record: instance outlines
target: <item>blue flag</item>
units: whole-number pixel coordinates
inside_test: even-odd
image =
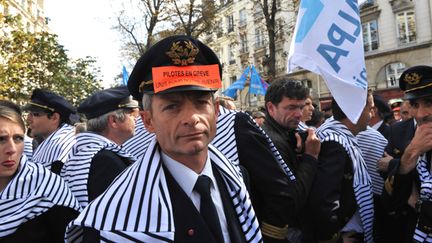
[[[254,94],[261,95],[265,95],[266,90],[264,87],[262,82],[260,81],[262,80],[259,74],[254,67],[255,66],[252,66],[251,71],[250,86],[249,93]]]
[[[122,75],[122,82],[124,86],[127,86],[128,81],[129,77],[129,73],[127,71],[125,66],[123,64]]]
[[[230,97],[235,99],[237,95],[237,90],[241,90],[243,89],[250,71],[250,66],[248,66],[243,73],[240,78],[236,81],[229,87],[223,92],[223,94]]]

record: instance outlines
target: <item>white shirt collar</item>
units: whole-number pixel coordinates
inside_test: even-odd
[[[378,122],[372,126],[371,127],[376,130],[378,130],[378,129],[384,121],[382,120]]]
[[[162,153],[162,157],[163,163],[179,185],[187,195],[189,197],[191,197],[194,187],[199,175],[205,175],[212,179],[212,183],[211,187],[214,188],[216,182],[215,178],[213,174],[211,163],[209,157],[207,157],[204,167],[201,173],[202,174],[198,174],[194,171],[183,164],[173,159],[163,152]]]

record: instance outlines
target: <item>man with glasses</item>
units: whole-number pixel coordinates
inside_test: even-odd
[[[266,93],[265,98],[266,114],[264,123],[262,127],[271,139],[285,162],[293,173],[296,179],[290,186],[292,189],[283,194],[287,194],[292,206],[289,207],[283,212],[285,220],[273,223],[269,231],[263,230],[263,235],[269,237],[268,241],[277,242],[276,239],[280,239],[284,228],[287,229],[292,229],[300,225],[299,218],[299,214],[302,210],[308,197],[318,165],[317,158],[320,151],[320,143],[312,128],[306,128],[307,139],[304,142],[300,135],[296,132],[302,115],[302,111],[308,94],[308,89],[299,81],[282,79],[274,82],[270,85]]]
[[[32,162],[41,163],[46,167],[55,173],[59,173],[63,164],[66,160],[69,152],[75,141],[75,132],[74,128],[71,124],[70,115],[75,113],[75,108],[67,101],[62,97],[52,92],[40,89],[35,89],[32,94],[31,99],[24,108],[28,112],[27,121],[28,125],[33,137],[38,137],[43,139],[42,143],[37,147],[33,154]]]
[[[135,121],[138,115],[138,102],[132,100],[127,87],[123,86],[104,90],[95,93],[78,106],[78,112],[84,114],[87,119],[87,132],[83,132],[77,135],[77,142],[72,149],[70,157],[62,169],[61,174],[82,206],[85,206],[104,191],[114,179],[119,174],[135,160],[133,156],[121,146],[123,143],[134,135],[135,127]]]

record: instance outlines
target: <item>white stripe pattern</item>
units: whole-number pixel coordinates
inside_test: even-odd
[[[64,163],[67,159],[70,151],[72,147],[75,143],[75,129],[72,125],[64,124],[63,125],[42,142],[33,153],[32,162],[39,163],[43,164],[46,168],[51,169],[52,162],[57,161],[61,161]]]
[[[14,177],[0,194],[0,238],[14,233],[20,225],[42,214],[55,206],[62,206],[74,209],[80,212],[80,207],[76,199],[60,177],[46,169],[43,165],[25,161],[26,156],[22,156],[19,169]]]
[[[237,149],[236,139],[234,129],[235,117],[237,113],[236,111],[230,110],[220,106],[220,113],[218,117],[217,124],[217,133],[212,143],[213,147],[214,146],[226,156],[234,165],[239,165],[239,161]],[[266,137],[268,145],[283,171],[285,172],[291,181],[295,181],[295,177],[284,161],[282,157],[276,148],[271,140],[260,126],[257,125],[254,120],[250,117],[251,121],[253,121],[257,129]]]
[[[23,153],[26,155],[27,159],[27,161],[32,161],[33,151],[33,139],[25,135],[24,138],[24,149]]]
[[[372,180],[372,189],[374,194],[381,195],[384,184],[384,180],[380,175],[377,169],[377,163],[379,159],[383,156],[385,148],[388,142],[386,138],[382,134],[376,130],[368,126],[366,130],[361,132],[357,136],[358,144],[360,148],[362,155],[367,167],[368,172]]]
[[[140,116],[136,121],[135,130],[135,135],[124,143],[122,145],[123,148],[137,158],[142,157],[145,152],[151,140],[155,135],[153,133],[149,133],[145,128],[142,120]]]
[[[308,126],[303,122],[301,120],[298,125],[298,126],[297,130],[300,131],[308,131],[306,130],[310,127]]]
[[[84,226],[99,230],[103,242],[113,241],[118,242],[173,242],[175,230],[171,201],[162,164],[159,146],[154,138],[150,144],[144,156],[120,174],[107,190],[100,196],[90,203],[78,217],[77,219],[70,223],[66,232],[66,242],[77,242],[81,241],[78,228]],[[232,164],[215,148],[209,145],[209,157],[215,167],[220,173],[226,185],[239,219],[243,231],[248,242],[262,242],[258,223],[245,186],[236,167]]]
[[[333,141],[342,145],[352,160],[354,176],[353,185],[354,192],[364,232],[364,242],[373,242],[373,234],[372,236],[374,213],[372,187],[371,179],[369,175],[359,147],[356,139],[353,135],[347,128],[347,127],[338,121],[333,119],[328,119],[323,125],[318,128],[316,133],[322,142]]]
[[[422,155],[418,159],[417,163],[416,168],[419,175],[420,183],[420,199],[423,201],[432,201],[432,176],[430,170],[428,170],[426,153]],[[419,227],[419,225],[417,225],[414,233],[414,237],[413,237],[416,242],[432,242],[432,235],[422,231]]]
[[[72,148],[69,158],[62,168],[61,175],[83,208],[88,205],[88,189],[87,187],[89,174],[91,165],[91,161],[96,154],[103,149],[106,150],[111,151],[122,157],[129,159],[131,162],[136,160],[135,158],[115,143],[101,135],[89,132],[84,132],[77,135],[75,144]]]

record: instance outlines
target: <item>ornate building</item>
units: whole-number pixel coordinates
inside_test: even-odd
[[[367,75],[369,87],[377,93],[381,94],[387,101],[393,98],[399,98],[404,95],[399,89],[399,84],[398,80],[403,71],[407,68],[416,65],[432,65],[432,2],[428,0],[368,0],[360,7]],[[315,74],[302,70],[288,76],[307,81],[312,84],[312,94],[314,98],[322,104],[330,101],[330,93],[321,77]]]
[[[428,0],[368,0],[360,6],[367,74],[369,87],[382,95],[387,100],[403,96],[398,87],[398,78],[406,68],[416,65],[432,65],[432,2]],[[240,77],[246,65],[254,64],[263,75],[266,68],[265,63],[268,52],[268,41],[261,7],[253,1],[241,0],[232,0],[223,2],[224,6],[220,9],[215,26],[219,27],[218,31],[206,39],[208,44],[216,50],[223,65],[223,91]],[[304,70],[297,71],[287,75],[286,65],[292,28],[295,20],[294,12],[290,8],[288,0],[279,0],[278,5],[277,20],[279,32],[276,41],[276,61],[277,77],[285,76],[302,80],[311,88],[311,94],[316,102],[324,103],[329,102],[331,95],[321,76]],[[236,100],[241,109],[263,105],[262,97],[250,97],[246,87]]]
[[[0,13],[3,15],[11,15],[15,16],[17,15],[21,16],[21,20],[24,27],[27,31],[32,32],[44,31],[48,31],[48,19],[44,13],[44,0],[2,0],[0,6]]]

